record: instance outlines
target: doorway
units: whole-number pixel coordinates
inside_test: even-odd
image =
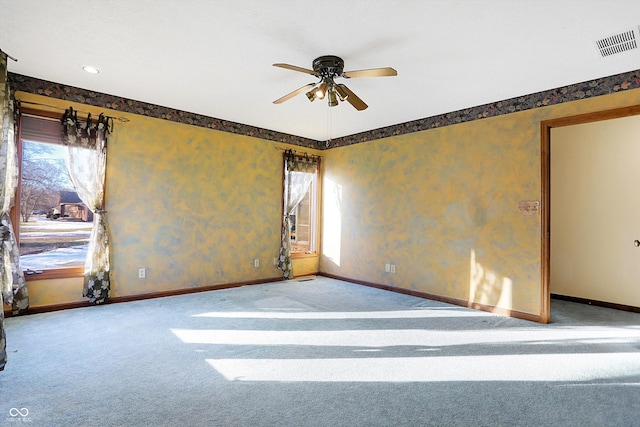
[[[580,301],[588,301],[616,307],[640,307],[640,250],[633,242],[640,239],[640,196],[637,184],[640,180],[640,169],[636,166],[640,157],[640,106],[636,106],[542,122],[542,185],[543,191],[542,222],[542,257],[543,261],[541,318],[548,323],[550,316],[550,298],[552,294]]]

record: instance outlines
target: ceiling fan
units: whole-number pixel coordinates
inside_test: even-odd
[[[317,57],[313,62],[313,70],[283,63],[279,63],[273,64],[274,66],[313,75],[321,80],[316,83],[310,83],[274,101],[273,104],[279,104],[292,98],[299,94],[304,92],[309,100],[313,102],[316,99],[321,99],[328,98],[328,105],[331,107],[337,106],[340,101],[347,101],[360,112],[369,106],[353,93],[346,85],[337,83],[333,80],[340,77],[345,78],[382,77],[383,76],[397,76],[397,71],[390,67],[379,68],[351,71],[343,71],[344,67],[344,61],[339,57],[331,55]]]

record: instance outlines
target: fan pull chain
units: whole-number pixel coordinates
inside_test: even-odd
[[[329,148],[330,144],[332,140],[331,134],[332,116],[332,108],[328,108],[327,111],[328,111],[327,116],[327,140],[325,144],[325,148]]]

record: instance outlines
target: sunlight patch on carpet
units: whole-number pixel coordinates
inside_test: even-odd
[[[490,313],[459,309],[445,309],[428,309],[389,311],[344,312],[302,312],[268,311],[238,312],[210,312],[194,315],[192,317],[227,318],[258,318],[281,319],[398,319],[421,318],[465,317],[490,317],[495,315]]]
[[[458,382],[491,381],[591,381],[599,379],[612,379],[628,375],[640,374],[640,354],[619,353],[595,354],[571,353],[567,354],[517,355],[501,355],[399,358],[260,359],[207,359],[208,363],[227,380],[234,381],[309,382]]]

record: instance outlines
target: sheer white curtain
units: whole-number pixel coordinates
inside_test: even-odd
[[[108,118],[101,114],[96,124],[92,122],[90,114],[85,122],[78,121],[77,112],[70,108],[65,113],[63,120],[63,143],[66,147],[66,161],[69,174],[80,199],[89,207],[94,214],[93,228],[90,237],[87,258],[85,262],[83,296],[88,297],[91,304],[102,304],[110,294],[110,281],[109,240],[107,226],[106,212],[103,205],[104,201],[104,186],[106,166],[107,146],[107,134],[110,128]]]
[[[4,303],[11,304],[14,313],[17,314],[27,309],[29,305],[28,294],[23,272],[19,263],[19,250],[9,213],[14,201],[14,197],[18,182],[18,161],[15,137],[15,116],[16,112],[8,83],[7,72],[7,55],[0,50],[0,123],[1,127],[0,152],[0,371],[4,369],[7,360],[6,347],[6,336],[4,328]]]
[[[283,223],[281,237],[281,245],[278,264],[278,268],[283,271],[283,278],[288,279],[293,278],[293,269],[291,255],[291,221],[290,216],[303,199],[309,188],[318,167],[318,157],[305,155],[301,156],[297,156],[295,152],[291,150],[286,150],[284,156],[284,181],[283,204]]]

